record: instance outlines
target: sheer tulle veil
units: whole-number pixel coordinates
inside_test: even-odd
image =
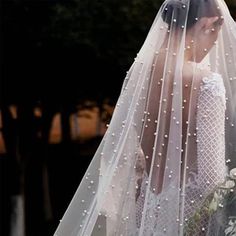
[[[229,13],[227,6],[223,0],[165,0],[156,17],[144,43],[127,74],[109,127],[97,151],[56,231],[54,236],[130,236],[134,235],[145,236],[160,236],[229,235],[236,230],[236,102],[236,25]]]

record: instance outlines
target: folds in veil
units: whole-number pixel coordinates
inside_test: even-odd
[[[137,235],[142,236],[207,235],[212,236],[230,234],[236,221],[236,111],[236,26],[223,0],[167,0],[162,5],[143,45],[127,75],[109,127],[55,234],[59,236],[113,236],[118,235],[128,236]]]

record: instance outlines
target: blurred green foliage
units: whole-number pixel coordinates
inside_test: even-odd
[[[57,4],[55,8],[55,14],[52,19],[52,38],[59,40],[64,46],[76,46],[77,44],[89,46],[95,51],[97,56],[101,58],[108,58],[116,62],[120,66],[122,67],[130,64],[138,50],[141,46],[160,6],[162,2],[161,0],[79,0],[75,0],[69,4]]]
[[[130,64],[138,50],[141,46],[163,0],[79,0],[73,0],[69,3],[57,4],[54,9],[55,14],[52,19],[52,38],[60,41],[60,43],[66,46],[85,45],[93,49],[98,57],[103,58],[108,58],[116,62],[122,68],[123,66],[127,67]],[[226,0],[229,6],[236,6],[236,0]]]

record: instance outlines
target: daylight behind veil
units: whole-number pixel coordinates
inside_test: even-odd
[[[145,41],[126,77],[109,127],[82,181],[56,231],[55,236],[130,236],[134,235],[145,236],[153,235],[182,236],[206,235],[215,236],[230,232],[230,224],[236,224],[236,120],[236,25],[230,15],[227,7],[223,0],[166,0],[160,9]]]

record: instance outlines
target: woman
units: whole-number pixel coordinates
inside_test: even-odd
[[[74,197],[55,234],[59,236],[92,235],[127,236],[136,235],[155,236],[233,235],[236,225],[235,177],[236,155],[236,117],[236,27],[223,0],[165,0],[143,45],[127,75],[110,125]]]

